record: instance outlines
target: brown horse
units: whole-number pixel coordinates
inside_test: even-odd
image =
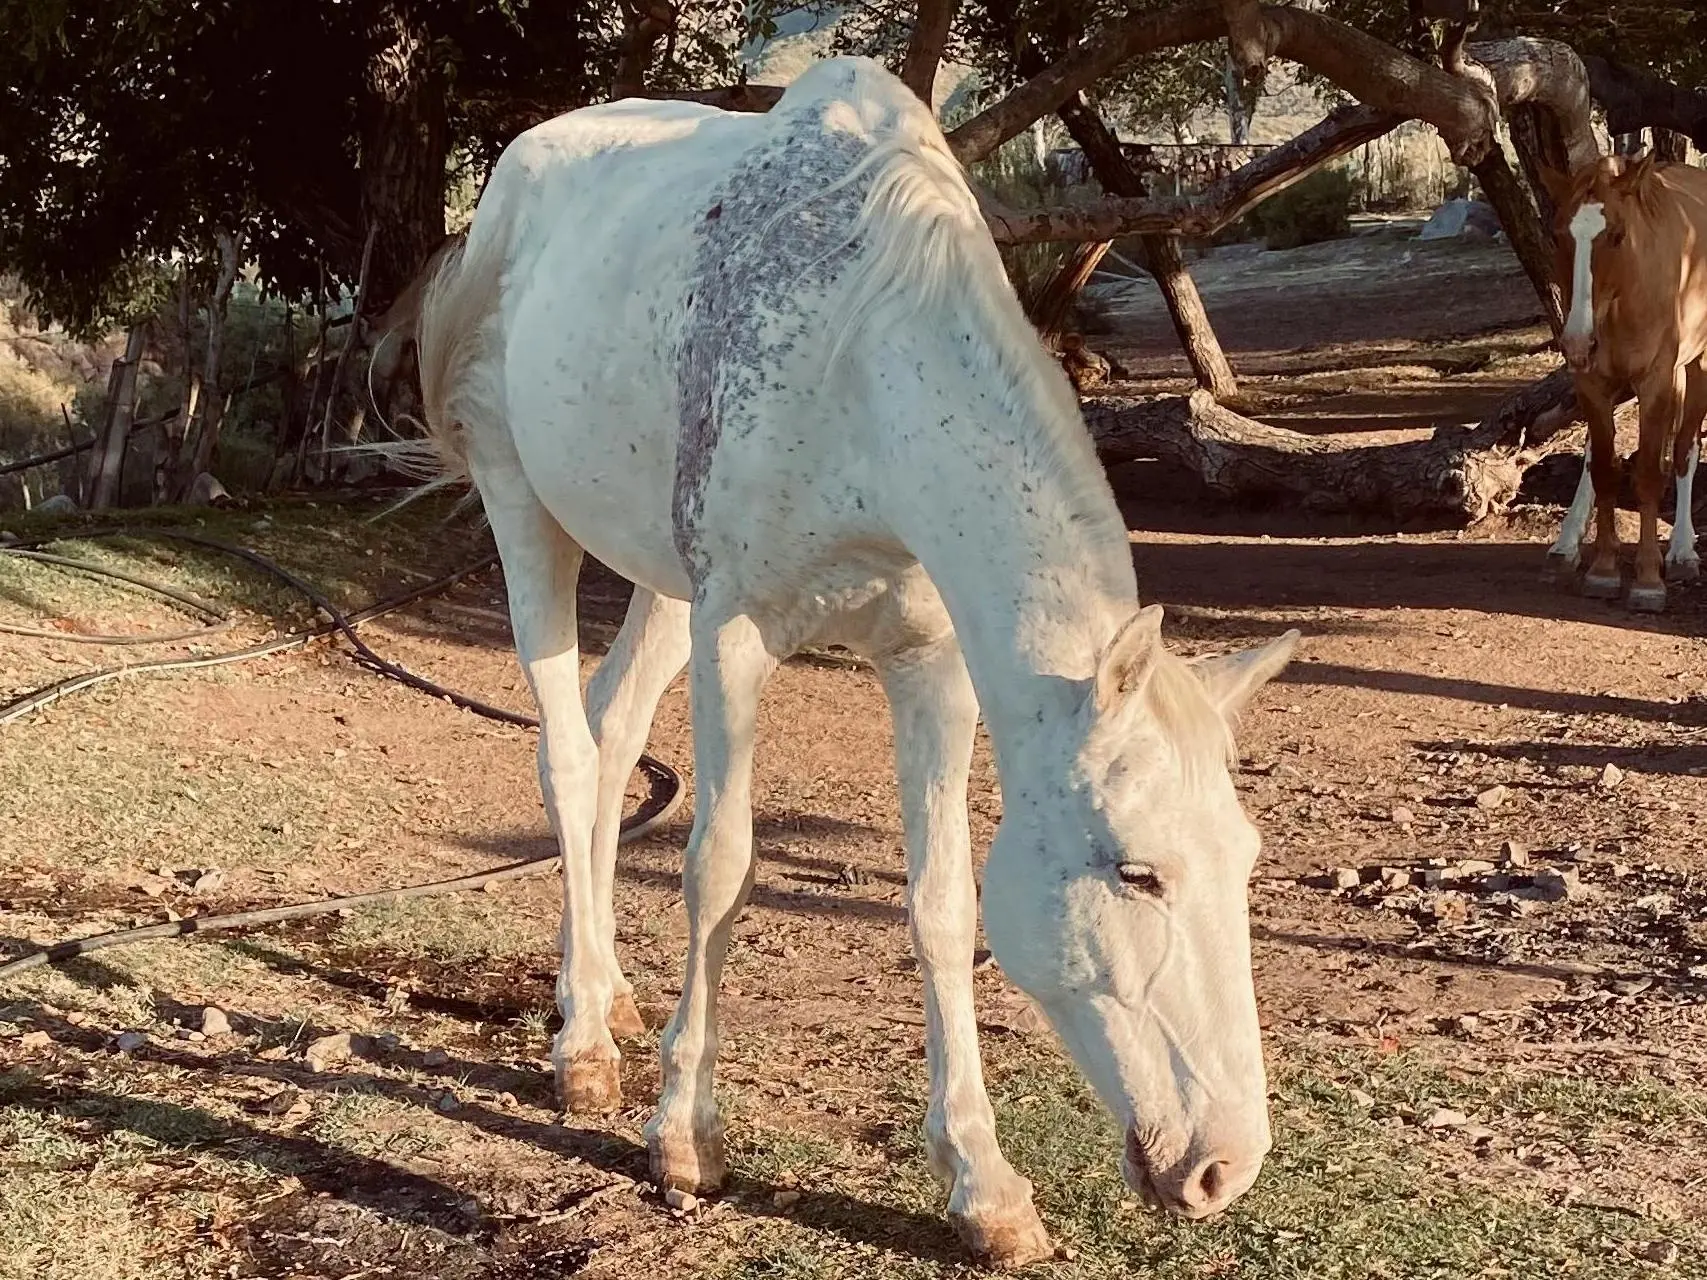
[[[1633,391],[1640,407],[1640,441],[1631,465],[1641,524],[1628,605],[1643,612],[1664,610],[1667,577],[1680,581],[1700,574],[1688,509],[1699,430],[1707,404],[1707,378],[1700,365],[1707,348],[1707,172],[1682,164],[1659,163],[1648,154],[1633,162],[1610,156],[1568,178],[1550,180],[1557,209],[1555,232],[1560,278],[1566,282],[1568,316],[1559,344],[1573,371],[1578,403],[1589,423],[1588,467],[1595,497],[1597,536],[1583,589],[1590,596],[1615,599],[1622,589],[1615,515],[1620,462],[1615,449],[1613,411],[1618,400]],[[1662,559],[1658,536],[1658,506],[1668,464],[1680,481],[1671,552]],[[1576,550],[1563,535],[1555,552]]]

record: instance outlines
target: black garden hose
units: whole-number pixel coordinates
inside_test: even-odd
[[[482,716],[523,727],[538,727],[535,718],[492,706],[424,679],[377,655],[356,633],[355,626],[437,592],[498,561],[493,554],[417,589],[347,615],[307,581],[255,551],[188,531],[114,527],[0,545],[0,554],[17,555],[122,580],[169,597],[228,624],[212,605],[171,589],[91,562],[69,560],[38,551],[41,545],[64,538],[159,537],[204,547],[247,561],[292,587],[328,618],[327,622],[248,648],[221,654],[159,660],[92,671],[31,691],[0,705],[0,726],[68,695],[132,673],[193,669],[223,665],[302,647],[315,639],[338,632],[350,643],[360,666]],[[63,942],[0,966],[0,980],[51,963],[58,963],[105,948],[212,931],[256,926],[449,892],[474,889],[543,872],[559,860],[556,852],[483,873],[389,890],[219,916],[198,916]],[[682,803],[684,789],[679,774],[664,763],[643,754],[638,765],[650,780],[649,794],[636,813],[623,819],[620,839],[624,844],[642,838],[669,820]],[[142,638],[122,637],[123,643],[144,643]],[[93,640],[44,632],[53,638]],[[147,637],[155,643],[183,637]]]

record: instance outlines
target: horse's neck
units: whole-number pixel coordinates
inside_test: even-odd
[[[932,370],[928,386],[893,415],[896,502],[891,509],[897,532],[931,576],[952,617],[1000,761],[1076,711],[1104,647],[1136,607],[1136,583],[1123,522],[1088,444],[1056,433],[1084,432],[1081,421],[1048,422],[1061,404],[1041,387],[1005,394],[990,376],[961,367],[966,348],[937,350],[909,344],[910,363]]]

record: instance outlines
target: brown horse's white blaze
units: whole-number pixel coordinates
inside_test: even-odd
[[[780,660],[806,642],[842,642],[872,658],[894,713],[908,871],[908,914],[923,985],[930,1087],[924,1144],[954,1220],[979,1255],[1014,1264],[1050,1254],[1028,1183],[1002,1156],[979,1062],[971,964],[978,914],[965,793],[980,713],[996,754],[1004,811],[982,881],[985,925],[997,961],[1042,1007],[1127,1136],[1126,1177],[1154,1202],[1195,1218],[1225,1207],[1255,1178],[1270,1141],[1245,892],[1259,844],[1227,772],[1232,717],[1288,660],[1297,632],[1243,655],[1187,665],[1162,645],[1159,607],[1139,608],[1127,532],[1068,383],[1028,326],[970,190],[927,107],[875,62],[830,58],[805,71],[766,116],[739,116],[692,104],[630,101],[578,111],[530,130],[505,150],[480,201],[465,246],[444,256],[419,313],[423,409],[446,466],[472,476],[503,559],[518,652],[541,709],[540,779],[563,854],[564,908],[556,1061],[563,1097],[579,1111],[618,1104],[618,1033],[631,1007],[615,948],[612,883],[622,795],[660,693],[686,662],[691,672],[696,808],[684,869],[689,941],[680,999],[662,1038],[663,1089],[646,1134],[655,1177],[675,1187],[712,1188],[725,1171],[716,1091],[717,989],[732,928],[753,884],[753,752],[760,692]],[[622,634],[581,699],[574,587],[584,549],[638,585]]]
[[[1641,523],[1628,602],[1635,610],[1660,611],[1666,603],[1666,583],[1700,575],[1691,507],[1700,427],[1707,410],[1707,376],[1701,364],[1707,349],[1707,173],[1690,167],[1608,157],[1567,179],[1548,178],[1558,209],[1555,233],[1560,278],[1568,283],[1568,313],[1559,342],[1575,380],[1578,403],[1590,423],[1583,478],[1550,555],[1560,567],[1576,568],[1591,512],[1597,516],[1597,534],[1582,587],[1586,595],[1611,598],[1624,591],[1615,510],[1620,464],[1615,443],[1613,408],[1624,395],[1635,392],[1641,412],[1640,441],[1631,465]],[[1677,501],[1669,546],[1662,557],[1658,533],[1658,506],[1668,470],[1677,477]]]

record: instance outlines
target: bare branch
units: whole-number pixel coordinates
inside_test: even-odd
[[[1557,41],[1528,38],[1516,38],[1500,41],[1471,43],[1465,47],[1470,60],[1489,73],[1500,109],[1507,114],[1527,104],[1539,107],[1555,118],[1572,169],[1594,163],[1600,154],[1591,127],[1590,79],[1584,63],[1570,47]]]
[[[1697,148],[1707,151],[1707,92],[1680,87],[1643,71],[1592,56],[1582,59],[1588,75],[1592,95],[1605,109],[1608,129],[1615,134],[1633,132],[1645,127],[1662,128],[1689,136]]]
[[[617,70],[613,78],[611,96],[613,101],[643,96],[646,75],[658,41],[673,29],[677,16],[674,7],[666,0],[627,0],[622,4],[624,31]]]
[[[1002,244],[1111,240],[1125,235],[1168,233],[1205,238],[1238,219],[1256,205],[1333,160],[1396,128],[1405,118],[1360,104],[1339,108],[1313,128],[1224,177],[1194,197],[1145,199],[1111,198],[1088,205],[1056,206],[1020,212],[984,200],[984,212],[994,238]]]
[[[960,0],[920,0],[919,8],[903,64],[901,78],[929,108],[932,104],[932,93],[937,72]]]

